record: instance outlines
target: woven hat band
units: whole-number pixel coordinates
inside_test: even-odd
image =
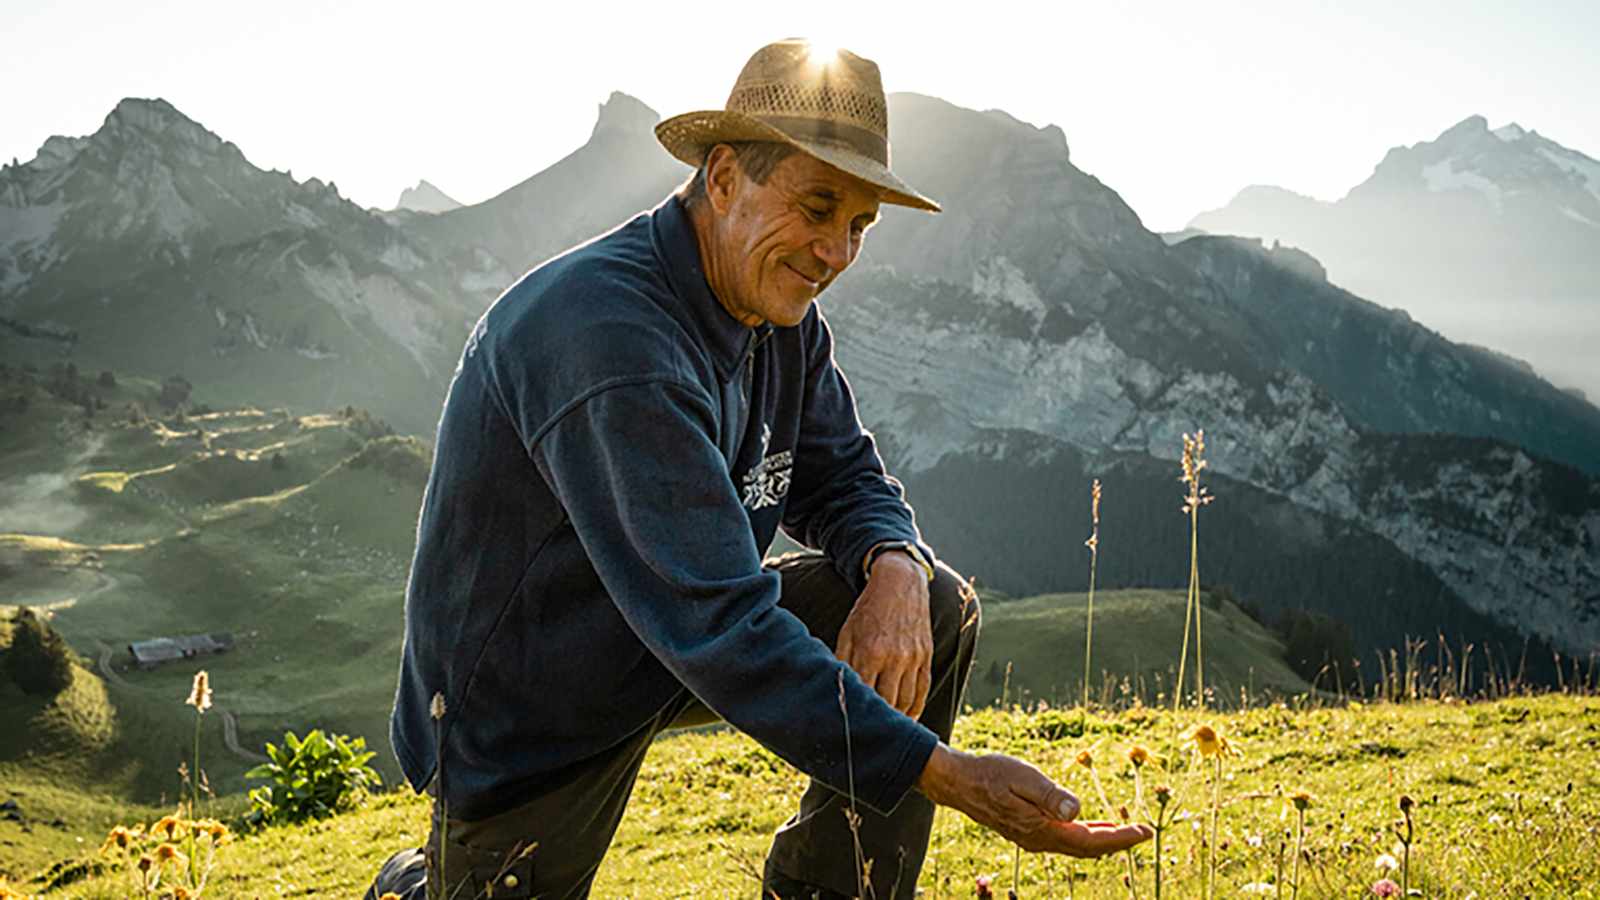
[[[794,116],[759,115],[754,118],[783,132],[796,140],[835,144],[859,153],[886,167],[889,163],[889,145],[886,136],[861,127],[841,122]]]

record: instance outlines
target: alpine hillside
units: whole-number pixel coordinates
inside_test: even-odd
[[[1269,612],[1315,609],[1350,622],[1363,652],[1415,634],[1494,643],[1514,654],[1529,636],[1528,669],[1551,659],[1545,646],[1586,654],[1600,642],[1600,412],[1502,356],[1466,347],[1330,284],[1314,258],[1248,241],[1200,238],[1169,247],[1111,189],[1072,164],[1064,132],[910,93],[890,97],[895,170],[946,206],[939,216],[888,208],[860,260],[823,298],[842,365],[894,471],[904,479],[931,544],[960,569],[1012,594],[1083,588],[1090,478],[1107,483],[1101,586],[1179,586],[1187,579],[1187,521],[1178,514],[1181,434],[1205,428],[1217,502],[1201,515],[1201,576]],[[620,93],[602,106],[590,141],[553,166],[483,203],[438,213],[363,211],[320,182],[256,169],[235,149],[160,101],[125,101],[89,139],[52,138],[36,159],[0,174],[1,350],[161,376],[180,373],[230,402],[369,407],[405,431],[428,432],[469,323],[520,272],[656,203],[688,174],[654,142],[655,111]]]
[[[1190,224],[1191,229],[1276,240],[1311,252],[1326,265],[1332,280],[1360,295],[1406,311],[1456,339],[1483,344],[1528,360],[1550,381],[1600,399],[1600,374],[1590,344],[1600,329],[1600,161],[1514,123],[1491,130],[1483,116],[1469,116],[1431,141],[1391,149],[1368,178],[1335,203],[1322,202],[1275,186],[1247,186],[1224,208],[1197,215]]]

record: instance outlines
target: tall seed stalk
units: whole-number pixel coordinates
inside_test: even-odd
[[[198,803],[201,780],[203,776],[200,764],[200,738],[202,717],[212,706],[212,690],[209,685],[209,678],[207,670],[198,670],[194,676],[190,695],[184,703],[195,708],[195,729],[193,743],[193,773],[190,779],[191,793],[191,803],[190,818],[198,817]],[[190,884],[197,883],[195,846],[196,838],[191,828],[188,840],[189,850]]]
[[[448,887],[446,861],[446,850],[448,839],[448,813],[447,796],[444,772],[443,719],[447,711],[446,703],[442,692],[436,692],[431,699],[429,712],[433,723],[436,755],[435,760],[439,810],[439,823],[437,845],[438,866],[440,881],[436,895],[430,880],[428,887],[429,896],[442,898],[447,896]]]
[[[1096,581],[1098,546],[1098,528],[1100,519],[1101,483],[1098,479],[1093,479],[1091,492],[1092,533],[1085,543],[1091,554],[1091,561],[1086,619],[1085,658],[1083,696],[1083,709],[1085,716],[1089,707],[1089,695],[1091,674],[1093,611]]]
[[[1200,473],[1207,465],[1204,455],[1205,446],[1203,429],[1198,429],[1192,437],[1186,432],[1183,436],[1182,474],[1179,479],[1188,486],[1181,509],[1191,520],[1191,558],[1183,640],[1174,698],[1174,712],[1181,706],[1183,681],[1187,662],[1191,617],[1195,636],[1197,663],[1196,678],[1197,702],[1203,710],[1205,703],[1203,680],[1203,651],[1199,594],[1198,559],[1198,512],[1201,507],[1212,502],[1215,498],[1200,483]]]

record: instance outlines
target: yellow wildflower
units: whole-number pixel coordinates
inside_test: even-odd
[[[1297,811],[1304,811],[1313,805],[1313,798],[1311,794],[1305,791],[1299,791],[1290,796],[1290,800]]]
[[[1078,753],[1076,757],[1076,763],[1081,766],[1088,769],[1093,769],[1093,758],[1091,754],[1088,750],[1083,750]]]
[[[209,677],[206,670],[199,670],[195,674],[190,695],[185,703],[196,708],[198,713],[203,713],[212,707],[212,691],[209,686]]]
[[[154,852],[157,862],[163,863],[181,859],[183,855],[174,844],[167,843],[163,843],[158,846]]]
[[[185,829],[184,822],[175,815],[167,815],[150,827],[149,832],[153,835],[159,832],[164,833],[167,840],[174,840],[179,832]]]
[[[1136,767],[1142,767],[1149,761],[1150,757],[1149,751],[1144,747],[1140,745],[1135,745],[1126,752],[1130,763]]]
[[[102,854],[115,850],[125,850],[136,840],[136,834],[125,826],[119,825],[110,831],[101,849]]]
[[[1212,727],[1205,725],[1200,725],[1192,729],[1188,736],[1196,751],[1203,757],[1216,757],[1233,755],[1232,748],[1226,738],[1219,735]]]

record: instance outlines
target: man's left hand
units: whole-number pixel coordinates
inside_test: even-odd
[[[866,588],[858,598],[839,635],[836,656],[851,667],[863,681],[897,709],[916,720],[922,714],[930,689],[933,648],[927,579],[922,568],[905,553],[889,552],[879,555],[870,572]]]

